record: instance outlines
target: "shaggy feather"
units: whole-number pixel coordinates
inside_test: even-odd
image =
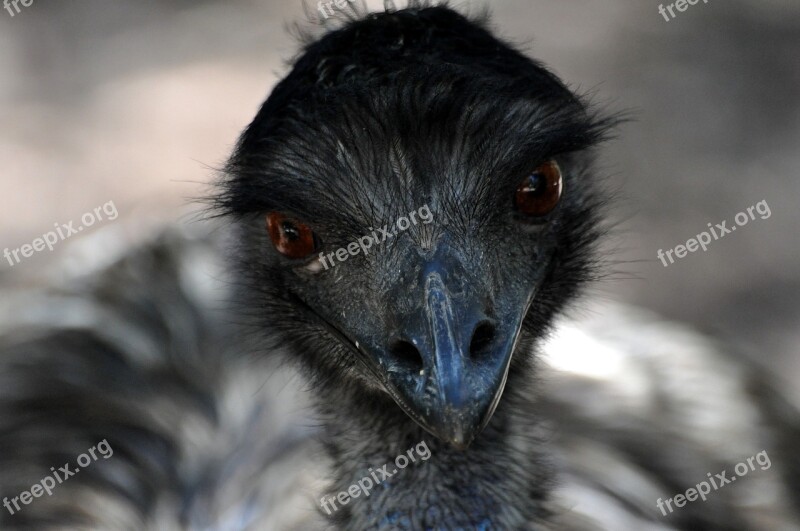
[[[548,513],[545,502],[550,476],[530,403],[520,400],[534,370],[533,345],[545,335],[554,316],[598,270],[592,249],[602,231],[600,207],[606,200],[592,166],[592,148],[605,138],[616,119],[601,116],[546,69],[490,34],[484,20],[471,20],[443,6],[414,6],[354,20],[308,44],[288,75],[276,87],[244,134],[229,164],[216,204],[220,211],[236,220],[241,242],[237,261],[245,282],[242,294],[248,308],[261,308],[263,316],[253,315],[261,334],[287,346],[316,387],[317,404],[324,418],[326,444],[335,467],[333,491],[345,490],[372,464],[386,461],[412,441],[427,440],[437,458],[392,480],[390,487],[336,514],[336,524],[348,529],[468,527],[517,529],[544,519]],[[482,436],[466,454],[456,451],[430,437],[394,404],[325,316],[363,312],[381,316],[392,302],[376,295],[386,292],[386,270],[399,261],[406,246],[397,241],[384,243],[380,251],[321,276],[305,275],[273,252],[263,226],[264,214],[275,209],[311,224],[328,250],[343,247],[360,236],[425,204],[435,213],[434,224],[414,226],[405,235],[423,250],[447,233],[450,244],[476,257],[475,270],[485,271],[487,285],[517,283],[515,264],[537,259],[551,264],[527,316],[507,384],[507,394]],[[553,157],[565,168],[565,199],[540,236],[554,249],[547,258],[533,245],[530,252],[508,253],[520,246],[509,226],[510,198],[526,172]]]

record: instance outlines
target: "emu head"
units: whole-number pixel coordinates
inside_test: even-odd
[[[366,401],[390,397],[420,426],[457,447],[465,448],[490,420],[511,371],[521,370],[554,314],[592,272],[591,246],[597,235],[596,207],[601,201],[594,188],[589,152],[608,126],[546,69],[494,38],[481,25],[445,8],[425,8],[378,14],[350,24],[309,45],[288,76],[275,89],[243,136],[230,162],[218,202],[241,226],[240,262],[248,283],[244,293],[259,325],[298,356],[322,384],[360,391]]]

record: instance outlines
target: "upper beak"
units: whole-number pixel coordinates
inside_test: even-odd
[[[527,305],[526,297],[511,297],[513,304],[498,304],[486,290],[468,281],[459,260],[446,259],[428,262],[420,271],[421,276],[417,291],[402,285],[404,303],[398,303],[409,311],[399,317],[396,335],[386,348],[373,355],[378,361],[377,371],[388,391],[409,416],[431,433],[458,448],[465,449],[488,423],[499,401],[505,385],[512,356]]]

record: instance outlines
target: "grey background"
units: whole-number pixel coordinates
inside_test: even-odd
[[[800,4],[795,0],[711,0],[691,7],[669,23],[657,12],[657,1],[499,0],[491,3],[495,26],[511,41],[522,44],[573,86],[613,110],[630,110],[634,121],[623,126],[604,154],[603,166],[621,197],[614,216],[622,222],[608,248],[616,247],[617,275],[596,287],[604,296],[648,307],[714,335],[773,370],[800,405],[800,393],[792,383],[800,371],[800,264],[798,214],[800,153]],[[312,28],[300,0],[187,1],[89,0],[60,3],[38,0],[14,17],[0,10],[0,248],[16,248],[112,199],[121,214],[115,222],[134,237],[166,224],[185,221],[197,207],[186,199],[199,196],[280,74],[297,46],[285,28],[295,21]],[[675,247],[713,224],[728,219],[763,199],[769,204],[773,216],[755,222],[664,269],[655,251]],[[63,245],[53,252],[41,252],[12,268],[0,261],[0,275],[20,283],[27,273],[52,264]],[[476,12],[485,4],[456,3]]]

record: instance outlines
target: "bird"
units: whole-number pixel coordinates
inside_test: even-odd
[[[689,328],[621,304],[587,299],[584,287],[603,279],[610,261],[600,251],[611,197],[594,160],[620,121],[571,89],[550,70],[494,34],[484,17],[469,17],[446,5],[411,0],[405,8],[356,14],[304,44],[301,53],[247,126],[214,188],[207,227],[174,227],[132,243],[114,226],[84,240],[56,278],[34,287],[5,288],[0,307],[0,493],[8,503],[0,513],[2,529],[265,529],[432,530],[457,529],[793,529],[799,503],[793,485],[796,411],[763,373]],[[706,499],[662,512],[657,504],[761,451],[766,457],[738,484],[716,490]],[[50,476],[53,493],[32,492]],[[55,471],[71,463],[73,475]]]

